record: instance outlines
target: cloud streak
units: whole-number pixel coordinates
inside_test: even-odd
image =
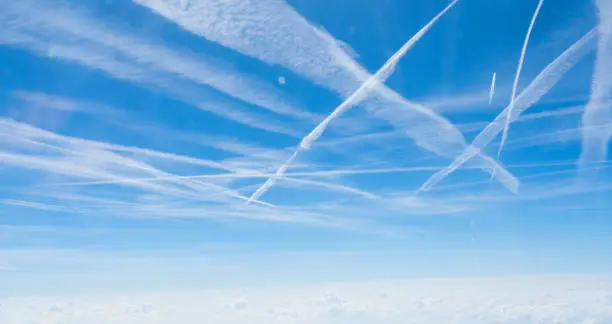
[[[49,93],[19,90],[11,91],[11,94],[29,108],[37,108],[50,109],[61,112],[70,113],[84,113],[106,117],[121,117],[125,112],[103,105],[85,101],[77,100],[61,96],[48,94]]]

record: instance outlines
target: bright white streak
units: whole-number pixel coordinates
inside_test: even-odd
[[[495,88],[496,78],[496,74],[494,71],[492,78],[489,95],[489,105],[491,105],[494,96]]]
[[[500,133],[504,128],[504,121],[508,115],[511,120],[515,119],[524,111],[539,101],[545,94],[549,92],[564,75],[566,73],[588,53],[592,50],[593,41],[597,33],[597,29],[594,28],[567,49],[544,69],[532,82],[517,98],[513,105],[514,109],[511,116],[509,115],[510,105],[505,108],[475,139],[469,147],[447,167],[433,175],[421,186],[420,191],[427,191],[436,184],[476,155]]]
[[[513,84],[511,97],[510,108],[507,112],[504,129],[503,128],[502,139],[498,151],[498,159],[500,155],[507,139],[511,116],[514,105],[515,100],[520,76],[522,69],[527,48],[529,41],[534,25],[544,1],[545,0],[540,0],[536,9],[533,15],[526,35],[524,41],[519,60],[516,73]]]
[[[371,76],[351,95],[344,101],[324,120],[302,139],[299,146],[294,153],[277,171],[275,177],[269,177],[266,181],[251,197],[248,202],[259,197],[265,193],[269,188],[273,186],[277,178],[282,176],[288,167],[297,156],[304,150],[308,150],[311,146],[324,132],[329,125],[331,121],[337,118],[365,97],[365,95],[380,83],[383,83],[393,72],[397,63],[418,40],[432,27],[434,23],[456,4],[460,0],[454,0],[411,38],[390,58],[386,62],[375,74]]]

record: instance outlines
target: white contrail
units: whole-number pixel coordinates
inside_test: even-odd
[[[489,98],[489,105],[491,105],[494,95],[496,79],[496,74],[494,71],[492,78],[490,89]],[[492,180],[495,176],[495,172],[492,172],[491,175],[490,180]]]
[[[496,78],[496,74],[494,71],[492,78],[489,95],[489,105],[491,105],[494,95],[495,90]]]
[[[362,99],[370,91],[380,83],[383,83],[393,72],[397,63],[406,53],[433,25],[436,21],[458,2],[458,0],[454,0],[411,38],[390,58],[386,62],[376,73],[369,78],[351,95],[337,107],[335,108],[333,112],[318,125],[306,136],[302,140],[299,146],[291,157],[282,165],[278,169],[275,176],[268,179],[251,197],[251,199],[257,199],[267,191],[275,182],[277,178],[282,176],[288,167],[292,162],[303,150],[308,150],[315,141],[321,136],[332,120],[340,116]]]
[[[532,17],[527,33],[525,37],[518,64],[516,73],[513,84],[510,105],[510,109],[508,109],[504,127],[502,135],[502,139],[498,151],[498,158],[500,156],[507,138],[510,122],[512,111],[514,107],[514,103],[516,96],[518,85],[519,80],[522,69],[527,48],[529,41],[534,25],[544,1],[545,0],[539,0],[537,7]]]
[[[594,70],[591,92],[591,96],[585,110],[582,121],[583,128],[582,133],[582,153],[581,151],[579,170],[582,175],[586,175],[586,170],[583,166],[589,163],[606,160],[608,151],[608,144],[612,135],[612,127],[609,126],[612,121],[612,3],[608,0],[597,0],[597,4],[599,12],[599,35],[597,55]]]
[[[509,115],[510,119],[514,120],[524,111],[538,102],[540,98],[550,91],[563,76],[577,63],[587,54],[593,49],[595,36],[597,35],[597,30],[595,27],[566,50],[545,68],[517,98],[513,105],[512,115]],[[426,191],[462,165],[476,155],[500,133],[504,128],[505,121],[511,106],[509,105],[481,132],[467,149],[449,166],[430,177],[420,188],[421,191]]]

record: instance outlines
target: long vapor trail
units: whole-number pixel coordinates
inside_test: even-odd
[[[129,182],[160,182],[172,180],[191,179],[251,179],[272,177],[276,174],[262,173],[250,173],[246,174],[228,173],[220,174],[186,175],[184,176],[178,175],[111,180],[86,181],[80,182],[52,183],[37,185],[40,187],[70,187],[121,184]],[[294,181],[300,183],[310,183],[321,186],[330,185],[334,185],[294,177],[322,177],[356,175],[385,174],[433,171],[443,170],[444,166],[420,166],[416,167],[406,167],[371,169],[358,169],[318,171],[310,172],[300,172],[284,173],[283,181]],[[515,169],[538,168],[558,166],[574,166],[580,162],[573,161],[562,161],[508,165],[508,169]],[[338,185],[338,189],[342,188],[343,191],[351,191],[359,194],[365,197],[376,198],[380,197],[360,191],[357,189]],[[596,162],[591,164],[601,164],[612,163],[612,161],[606,161],[602,162]],[[478,169],[478,166],[467,166],[466,169]]]
[[[421,186],[420,191],[427,191],[436,184],[476,155],[500,133],[504,128],[504,123],[507,116],[512,120],[516,119],[521,113],[536,103],[556,85],[565,74],[587,54],[593,49],[594,41],[597,34],[597,28],[594,28],[567,49],[544,69],[538,75],[526,89],[517,97],[516,101],[508,106],[477,136],[469,147],[446,168],[438,172],[431,177]],[[512,115],[509,115],[511,109]]]
[[[587,175],[585,166],[589,163],[601,161],[606,159],[608,151],[608,143],[612,135],[612,128],[609,126],[612,121],[612,7],[612,3],[608,0],[598,0],[596,2],[599,12],[599,35],[597,52],[591,89],[591,96],[585,108],[585,112],[582,119],[582,150],[580,158],[579,170],[581,175]]]
[[[545,0],[540,0],[536,9],[533,15],[526,35],[524,41],[519,60],[516,73],[513,84],[510,105],[510,109],[508,109],[506,117],[505,124],[502,135],[502,139],[498,151],[498,159],[500,155],[507,139],[510,122],[512,111],[514,108],[514,102],[515,102],[518,84],[524,61],[528,44],[535,22],[539,14],[541,8]]]
[[[454,0],[411,38],[390,58],[386,62],[375,74],[370,77],[351,95],[337,107],[335,108],[333,112],[318,125],[306,136],[302,140],[299,146],[292,156],[282,165],[278,169],[275,176],[267,179],[265,183],[251,196],[248,202],[257,199],[273,186],[277,178],[281,177],[289,166],[298,156],[302,151],[308,150],[317,139],[322,136],[325,130],[329,125],[331,121],[337,118],[365,97],[369,91],[376,87],[379,83],[383,83],[393,72],[397,63],[407,52],[435,23],[442,16],[456,4],[460,0]]]

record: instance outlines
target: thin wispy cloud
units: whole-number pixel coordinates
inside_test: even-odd
[[[13,96],[29,108],[36,108],[49,109],[61,112],[72,113],[84,113],[102,116],[111,118],[115,117],[119,117],[125,113],[114,108],[91,102],[75,100],[73,99],[41,92],[36,92],[20,90],[16,90],[11,92]]]
[[[78,212],[78,210],[75,210],[61,206],[52,205],[48,204],[29,201],[18,200],[10,199],[0,199],[0,205],[8,205],[22,207],[42,210],[46,211],[67,212]]]
[[[478,91],[473,92],[456,94],[452,94],[434,93],[424,97],[415,98],[417,101],[428,107],[429,107],[439,114],[461,111],[462,112],[474,110],[481,110],[486,107],[487,99],[490,95],[490,92]]]

